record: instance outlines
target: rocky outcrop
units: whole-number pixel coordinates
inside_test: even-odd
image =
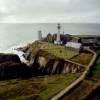
[[[45,51],[40,50],[42,49],[36,48],[35,47],[34,54],[31,47],[31,45],[29,49],[28,48],[25,54],[24,55],[25,59],[29,61],[27,64],[29,67],[34,69],[36,71],[34,72],[36,75],[40,74],[38,75],[51,74],[61,74],[72,73],[83,72],[85,68],[82,66],[77,65],[73,63],[66,61],[63,59],[61,59],[53,57],[54,56],[49,54]]]
[[[53,43],[52,42],[54,41],[53,36],[53,35],[49,33],[45,39],[43,39],[47,42]]]
[[[19,63],[8,61],[7,62],[1,63],[0,66],[0,77],[1,81],[3,79],[18,78],[25,78],[30,76],[31,75],[30,71],[30,67],[29,69],[25,64]]]
[[[0,64],[6,62],[6,61],[10,61],[18,63],[20,63],[20,60],[18,56],[14,54],[5,54],[1,53],[0,56]]]
[[[58,34],[53,34],[53,35],[49,33],[43,40],[43,41],[51,43],[54,43],[55,39],[56,41],[57,35]],[[65,42],[72,40],[72,39],[71,35],[67,34],[62,34],[61,33],[60,38],[64,45],[65,44],[67,43]]]
[[[14,54],[2,54],[4,53],[0,54],[0,80],[8,79],[13,78],[24,78],[32,76],[34,73],[31,71],[33,71],[31,67],[30,69],[26,64],[22,63],[21,62],[18,56]]]
[[[47,58],[42,56],[42,57],[38,55],[37,56],[35,59],[35,61],[33,65],[33,66],[37,66],[37,67],[39,70],[41,74],[59,74],[72,73],[76,73],[83,72],[85,68],[83,66],[79,66],[72,63],[66,61],[62,59],[47,59]]]
[[[36,75],[56,74],[60,74],[71,73],[83,72],[85,68],[81,66],[76,65],[70,62],[66,61],[63,59],[57,58],[52,55],[49,54],[45,51],[40,50],[42,49],[37,48],[36,47],[34,51],[32,48],[32,44],[29,45],[31,46],[27,46],[23,48],[19,48],[18,50],[20,50],[24,52],[24,57],[28,62],[26,64],[22,63],[17,55],[13,54],[0,54],[0,79],[19,78],[17,77],[21,78],[22,77],[30,77]]]

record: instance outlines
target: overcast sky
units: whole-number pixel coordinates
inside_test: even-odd
[[[79,23],[78,22],[97,23],[100,23],[100,0],[0,0],[0,23],[24,23],[41,22],[47,23],[50,22],[71,22],[71,23],[75,22]]]

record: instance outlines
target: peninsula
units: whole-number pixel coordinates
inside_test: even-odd
[[[38,38],[35,42],[31,43],[24,47],[17,48],[16,50],[20,52],[23,52],[21,56],[20,56],[13,54],[0,54],[0,99],[5,100],[27,100],[49,100],[47,99],[56,100],[60,99],[63,100],[71,100],[70,97],[71,95],[76,99],[78,100],[90,98],[91,97],[89,97],[96,88],[100,87],[100,66],[100,37],[80,36],[76,36],[63,33],[61,33],[61,25],[59,24],[58,23],[57,28],[58,32],[54,34],[49,33],[46,37],[42,37],[42,30],[38,31]],[[78,99],[77,98],[79,91],[83,91],[85,92],[79,94]],[[77,90],[78,87],[82,87],[81,89]],[[88,84],[86,88],[82,86],[86,86],[87,83]],[[95,80],[96,81],[91,81],[91,80]],[[74,91],[74,93],[71,92]]]

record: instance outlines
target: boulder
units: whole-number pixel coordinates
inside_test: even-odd
[[[13,62],[20,63],[21,62],[19,57],[15,54],[5,54],[1,53],[0,56],[0,63],[3,63],[7,61],[12,61]]]
[[[32,72],[30,68],[24,64],[22,63],[18,63],[10,61],[6,61],[8,62],[1,63],[0,66],[0,78],[1,80],[15,78],[25,78],[31,76],[32,75],[31,71]]]
[[[20,78],[18,77],[22,78],[31,77],[34,73],[33,74],[33,69],[27,66],[26,64],[22,63],[21,62],[18,56],[14,54],[2,54],[4,53],[0,54],[0,80],[8,79],[15,78]]]

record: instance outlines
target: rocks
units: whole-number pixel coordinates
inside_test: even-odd
[[[57,35],[58,34],[53,34],[53,35],[49,33],[43,40],[43,41],[47,42],[54,43],[55,39],[56,41]],[[65,43],[69,41],[71,40],[72,40],[72,39],[71,35],[67,34],[62,34],[61,33],[60,38],[63,44],[67,44]]]
[[[47,63],[46,58],[44,57],[39,57],[38,62],[39,63],[41,67],[45,67]]]
[[[18,78],[20,77],[21,78],[27,77],[31,75],[30,70],[25,64],[19,63],[8,61],[7,62],[1,63],[0,66],[0,77],[1,81],[3,79]]]
[[[81,66],[76,65],[72,63],[65,61],[62,59],[47,59],[47,58],[42,56],[42,57],[38,55],[37,56],[35,59],[35,63],[34,61],[33,67],[36,66],[37,66],[37,67],[39,70],[41,74],[41,75],[46,74],[61,74],[72,73],[75,74],[73,73],[78,73],[79,71],[79,73],[84,71],[84,68]]]
[[[52,43],[54,42],[53,35],[49,33],[43,40],[44,41]]]
[[[13,78],[20,78],[18,77],[23,78],[27,77],[32,76],[33,72],[32,74],[32,68],[29,68],[26,64],[22,63],[21,62],[18,56],[14,54],[2,54],[4,53],[0,54],[0,80],[8,79]]]
[[[53,65],[52,73],[54,73],[56,69],[59,62],[60,61],[55,61]]]
[[[10,61],[18,63],[20,63],[20,60],[18,56],[14,54],[5,54],[1,53],[0,56],[0,64],[6,62],[6,61]]]
[[[27,59],[29,60],[29,63],[27,65],[31,68],[33,68],[38,71],[37,72],[36,74],[40,73],[39,74],[39,75],[50,74],[59,74],[74,73],[81,72],[81,68],[82,69],[80,66],[76,65],[72,64],[74,63],[67,62],[63,59],[56,58],[46,52],[39,49],[35,49],[33,54],[33,51],[32,53],[31,47],[30,47],[25,54]]]
[[[31,44],[26,45],[28,46],[21,47],[16,49],[17,51],[21,51],[25,53],[26,51],[27,53],[27,51],[30,47]]]
[[[73,63],[67,62],[63,59],[57,58],[52,55],[51,56],[48,52],[44,51],[37,46],[37,43],[35,48],[34,46],[34,50],[33,51],[32,43],[28,48],[29,49],[25,50],[24,54],[24,58],[29,62],[25,64],[31,69],[32,69],[33,74],[38,75],[40,75],[49,74],[47,75],[52,74],[59,74],[74,73],[83,72],[82,68],[81,67],[81,66],[76,65]]]

